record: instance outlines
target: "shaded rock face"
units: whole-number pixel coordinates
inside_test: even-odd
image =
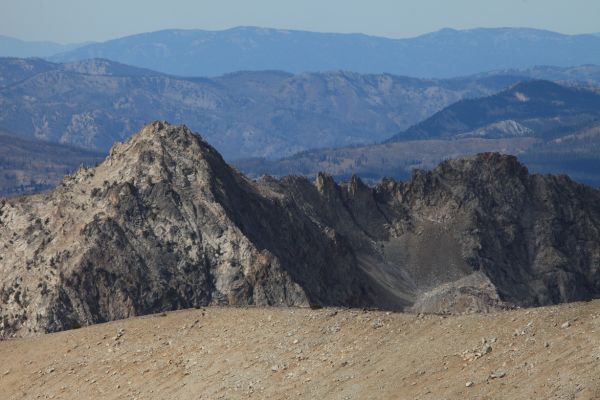
[[[453,226],[462,219],[465,229],[460,233],[465,263],[474,270],[483,272],[496,288],[499,296],[512,304],[531,306],[587,299],[600,294],[600,251],[599,232],[600,223],[599,191],[573,182],[568,177],[531,175],[514,157],[493,154],[484,154],[474,158],[446,162],[431,173],[418,176],[409,183],[405,193],[410,193],[413,201],[429,204],[421,210],[444,210],[443,217],[452,219],[445,224]]]
[[[416,172],[406,184],[386,179],[372,189],[355,177],[339,185],[330,176],[319,174],[314,183],[303,177],[264,178],[254,183],[228,166],[213,148],[185,127],[155,121],[125,143],[115,145],[106,160],[96,168],[79,170],[52,192],[0,202],[0,336],[5,337],[54,331],[137,315],[210,304],[235,305],[326,305],[373,307],[445,313],[488,310],[518,305],[531,306],[592,298],[600,296],[600,192],[575,183],[564,177],[530,175],[513,157],[489,153],[470,158],[445,162],[431,172]]]

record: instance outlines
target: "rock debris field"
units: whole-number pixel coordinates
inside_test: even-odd
[[[455,316],[424,315],[348,309],[209,307],[145,316],[31,338],[0,341],[0,391],[2,399],[289,399],[500,399],[600,399],[600,300],[596,301],[541,308]]]

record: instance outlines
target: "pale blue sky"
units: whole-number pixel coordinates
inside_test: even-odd
[[[600,32],[600,0],[217,0],[213,1],[193,0],[0,0],[0,34],[12,36],[27,40],[48,40],[62,42],[100,41],[131,34],[170,28],[218,30],[243,25],[330,32],[357,32],[390,37],[409,37],[447,27],[460,29],[479,27],[518,26],[546,29],[566,33]]]

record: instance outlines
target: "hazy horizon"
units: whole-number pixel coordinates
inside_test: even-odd
[[[48,42],[63,45],[73,45],[82,44],[101,43],[126,37],[164,31],[196,31],[218,32],[241,28],[245,28],[266,29],[282,31],[293,31],[317,33],[330,34],[353,34],[384,38],[389,39],[409,39],[449,29],[459,31],[469,31],[481,29],[527,29],[551,32],[569,36],[584,35],[600,35],[600,32],[595,32],[567,33],[541,28],[537,28],[525,26],[498,26],[463,28],[442,27],[435,30],[421,33],[416,35],[403,37],[393,37],[366,33],[364,32],[341,32],[331,31],[288,28],[278,28],[267,26],[237,25],[218,29],[190,28],[181,28],[175,27],[158,29],[156,30],[135,32],[121,36],[112,37],[104,40],[85,40],[74,42],[63,42],[45,39],[35,40],[30,40],[0,32],[0,37],[5,37],[20,40],[24,42]]]
[[[546,30],[569,35],[600,32],[596,16],[600,13],[600,3],[592,0],[575,0],[567,2],[556,0],[509,0],[491,3],[478,0],[458,0],[451,2],[440,0],[403,1],[381,0],[372,2],[368,5],[356,0],[332,0],[325,3],[314,0],[306,0],[302,2],[282,2],[278,0],[258,0],[251,2],[236,0],[224,0],[217,5],[208,1],[176,0],[169,2],[132,0],[125,3],[112,0],[91,4],[73,0],[24,0],[0,5],[1,35],[28,41],[49,41],[59,43],[99,42],[140,33],[172,29],[196,29],[216,31],[246,26],[291,30],[338,33],[355,33],[392,38],[409,38],[446,28],[461,30],[481,28],[526,28]]]

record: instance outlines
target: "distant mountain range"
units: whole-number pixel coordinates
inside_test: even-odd
[[[181,78],[101,59],[59,64],[38,59],[0,58],[0,129],[24,139],[19,155],[19,168],[10,167],[0,188],[0,192],[16,194],[49,187],[60,179],[60,171],[70,170],[100,155],[76,148],[82,147],[103,153],[116,141],[123,141],[138,127],[155,118],[188,123],[242,170],[255,177],[265,174],[312,174],[322,169],[340,178],[357,173],[371,182],[387,175],[405,179],[415,167],[428,168],[447,158],[487,151],[498,151],[528,157],[525,161],[537,171],[564,172],[586,183],[600,184],[600,175],[593,171],[597,164],[594,127],[599,109],[597,99],[600,66],[562,67],[537,67],[524,70],[495,71],[462,78],[439,80],[401,77],[387,74],[371,75],[343,72],[291,74],[277,71],[242,72],[215,78]],[[37,141],[44,147],[52,143],[73,146],[68,161],[56,168],[46,180],[39,172],[38,164],[27,161],[40,159],[39,151],[24,152],[28,146],[35,150]],[[558,80],[568,86],[528,80],[541,78]],[[400,131],[399,141],[377,145]],[[59,145],[48,154],[61,154]]]
[[[548,140],[573,132],[574,127],[586,126],[592,122],[600,121],[600,94],[587,90],[564,86],[548,81],[540,80],[520,83],[498,94],[483,98],[461,100],[407,130],[392,137],[389,141],[398,141],[410,139],[457,138],[475,137],[490,138],[498,138],[530,136]]]
[[[493,94],[526,77],[498,75],[446,80],[430,80],[401,77],[385,74],[376,75],[336,72],[293,75],[275,71],[235,73],[212,79],[200,78],[178,78],[105,60],[89,60],[67,64],[52,64],[42,60],[0,59],[0,127],[23,136],[105,151],[116,141],[124,140],[132,132],[147,121],[157,118],[175,122],[185,122],[200,133],[229,159],[256,157],[278,158],[316,147],[333,147],[378,142],[430,116],[441,109],[459,100]]]
[[[92,58],[104,58],[165,73],[183,76],[215,76],[243,70],[280,70],[293,73],[344,70],[362,73],[387,73],[426,78],[444,78],[468,75],[496,69],[523,69],[538,65],[571,66],[600,63],[600,37],[594,34],[566,35],[548,31],[522,28],[488,28],[465,30],[446,29],[412,38],[394,39],[356,34],[323,33],[250,27],[239,27],[221,31],[189,30],[168,30],[139,34],[79,47],[54,56],[51,61],[69,62]]]
[[[48,57],[53,55],[70,51],[90,43],[90,42],[75,44],[62,44],[46,41],[25,41],[7,36],[0,35],[0,56],[5,57]]]
[[[497,75],[520,76],[532,79],[558,81],[559,82],[578,82],[581,84],[587,83],[592,85],[593,87],[597,87],[600,80],[600,68],[596,65],[581,65],[583,66],[569,67],[539,66],[523,69],[513,69],[495,70],[473,75],[472,78],[481,77],[491,77]]]
[[[325,171],[339,178],[345,178],[353,174],[376,181],[385,176],[406,179],[414,168],[431,168],[441,160],[486,151],[497,151],[517,155],[536,172],[567,173],[575,179],[594,185],[600,185],[600,95],[595,91],[562,86],[552,82],[535,80],[519,83],[495,95],[474,99],[461,100],[389,139],[386,143],[370,145],[308,151],[279,160],[241,160],[237,162],[238,168],[255,177],[265,174],[280,176],[293,173],[311,175],[319,171]]]
[[[54,188],[65,175],[73,172],[82,165],[92,166],[103,159],[102,154],[69,146],[35,140],[22,139],[5,132],[0,132],[0,196],[13,196],[43,191]]]

